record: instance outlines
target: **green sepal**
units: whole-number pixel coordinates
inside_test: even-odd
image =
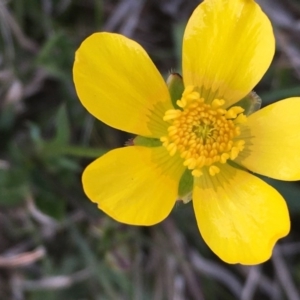
[[[192,175],[190,170],[188,169],[186,169],[181,178],[179,183],[178,192],[178,200],[182,200],[185,203],[189,202],[192,198],[192,196],[191,198],[193,188],[194,178]]]
[[[182,96],[182,94],[184,90],[184,86],[182,78],[180,74],[176,73],[171,73],[168,78],[167,81],[167,83],[169,91],[171,98],[172,103],[175,108],[179,108],[177,104],[176,105],[177,100],[180,100]]]
[[[253,91],[246,96],[242,99],[233,105],[234,106],[239,106],[243,108],[244,108],[245,111],[243,113],[247,116],[255,112],[261,108],[262,101],[260,97]]]
[[[136,136],[133,140],[133,145],[149,147],[157,147],[162,145],[162,143],[159,139],[143,137],[144,136]]]

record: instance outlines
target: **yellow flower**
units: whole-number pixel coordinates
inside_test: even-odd
[[[300,180],[300,117],[300,98],[288,98],[248,115],[237,102],[249,94],[268,68],[274,55],[275,43],[270,21],[253,0],[206,0],[197,7],[188,22],[183,39],[183,75],[184,91],[177,101],[172,101],[167,85],[142,47],[135,42],[119,34],[107,33],[96,33],[87,38],[77,51],[73,71],[76,90],[82,103],[90,113],[103,122],[115,128],[138,135],[133,145],[113,150],[91,163],[84,171],[82,180],[85,193],[101,210],[120,222],[136,225],[153,225],[166,218],[174,206],[176,199],[187,201],[191,195],[198,226],[202,237],[215,254],[228,263],[256,264],[266,261],[271,255],[275,242],[288,234],[290,227],[289,216],[285,201],[277,191],[256,176],[252,172],[283,180]]]

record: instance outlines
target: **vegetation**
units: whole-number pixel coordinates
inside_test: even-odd
[[[118,32],[130,37],[144,46],[159,69],[166,77],[171,69],[180,72],[182,33],[188,18],[199,2],[195,0],[140,1],[136,0],[87,1],[53,0],[0,0],[0,299],[33,300],[133,299],[137,300],[184,299],[243,299],[284,299],[295,300],[300,298],[300,187],[299,182],[281,182],[264,178],[284,195],[289,207],[292,223],[291,233],[278,244],[270,261],[258,266],[228,265],[219,260],[203,242],[198,230],[191,205],[177,204],[168,219],[156,226],[144,228],[120,224],[105,215],[87,199],[83,192],[80,178],[83,169],[91,160],[103,154],[110,149],[124,145],[131,136],[108,127],[88,114],[77,98],[72,80],[72,67],[75,51],[86,36],[97,31]],[[285,97],[300,95],[300,42],[299,27],[295,25],[300,16],[300,6],[297,0],[282,1],[278,0],[260,1],[274,24],[277,43],[277,54],[270,69],[256,89],[263,101],[263,106]]]

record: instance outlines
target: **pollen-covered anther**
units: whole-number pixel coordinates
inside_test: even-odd
[[[176,144],[175,143],[171,143],[166,147],[169,152],[171,156],[174,156],[176,152],[177,148]]]
[[[243,114],[241,112],[241,115],[240,113],[234,121],[235,124],[242,124],[246,122],[247,121],[247,117]]]
[[[187,103],[186,99],[182,98],[181,100],[177,100],[176,104],[180,107],[183,108],[185,107]]]
[[[169,136],[170,135],[172,136],[178,133],[178,128],[175,126],[170,126],[168,129]]]
[[[168,110],[165,114],[163,118],[164,121],[166,121],[178,118],[181,115],[181,111],[177,109],[172,109]]]
[[[203,173],[202,171],[198,169],[194,169],[192,172],[192,175],[195,177],[199,177],[204,174]]]
[[[220,158],[220,162],[223,163],[223,164],[227,162],[227,161],[230,157],[231,156],[227,153],[222,153]]]
[[[197,161],[193,156],[192,158],[190,158],[184,161],[183,165],[188,167],[188,169],[194,169],[196,165]]]
[[[213,100],[211,105],[213,109],[219,108],[220,107],[224,105],[225,103],[226,102],[222,99],[215,99]]]
[[[224,107],[225,103],[225,99],[214,99],[209,105],[192,86],[187,86],[181,99],[177,101],[177,105],[182,109],[172,109],[167,111],[163,119],[169,123],[168,134],[160,139],[172,157],[177,151],[183,160],[183,165],[188,168],[193,176],[198,177],[203,174],[205,168],[207,173],[214,176],[222,170],[222,164],[226,164],[229,159],[234,160],[244,148],[245,141],[238,138],[241,133],[241,128],[237,125],[246,121],[246,117],[242,114],[244,109],[238,106],[234,106],[226,110]]]
[[[236,118],[238,114],[242,113],[244,110],[243,108],[238,106],[233,106],[235,107],[231,107],[227,112],[225,115],[226,118],[229,119],[234,119]]]
[[[209,173],[212,177],[213,176],[219,173],[220,171],[220,170],[217,166],[213,165],[209,167]]]
[[[240,149],[241,152],[243,150],[245,145],[245,141],[244,140],[240,140],[236,142],[237,147]]]

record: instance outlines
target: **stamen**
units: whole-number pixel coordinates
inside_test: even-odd
[[[233,106],[235,107],[231,107],[227,112],[225,115],[226,118],[228,119],[232,119],[236,118],[238,114],[242,113],[244,110],[243,108],[238,106]]]
[[[195,169],[192,171],[192,175],[196,177],[201,177],[199,176],[203,175],[202,171],[198,170],[200,169]]]
[[[168,135],[159,138],[172,157],[178,151],[183,161],[183,165],[192,171],[192,175],[196,177],[203,175],[203,168],[207,168],[208,174],[214,176],[220,172],[222,168],[221,166],[226,163],[229,159],[234,160],[244,148],[245,141],[237,138],[241,133],[241,128],[237,125],[246,122],[247,118],[243,113],[244,109],[238,106],[231,107],[227,110],[221,107],[225,104],[225,99],[215,99],[209,104],[205,104],[205,99],[201,98],[199,93],[195,91],[193,86],[188,86],[183,93],[181,99],[177,101],[177,105],[182,109],[173,109],[166,111],[163,120],[169,122]]]
[[[246,122],[247,121],[247,117],[243,114],[239,114],[235,120],[234,121],[235,124],[241,124]]]
[[[176,152],[177,148],[175,144],[176,143],[172,143],[170,144],[166,147],[170,154],[170,156],[174,156]]]
[[[181,114],[181,111],[179,110],[178,110],[173,109],[169,110],[166,112],[164,117],[163,120],[166,121],[178,118]]]
[[[214,165],[213,165],[212,166],[211,165],[209,169],[209,173],[212,177],[213,176],[220,172],[220,169]]]
[[[225,104],[225,102],[222,98],[221,100],[219,99],[215,99],[211,102],[213,103],[211,105],[213,109],[218,108]]]
[[[226,163],[230,156],[228,153],[222,153],[221,157],[220,162],[224,164],[225,163]]]
[[[180,100],[177,100],[176,104],[180,107],[183,108],[186,106],[187,102],[184,98]]]

